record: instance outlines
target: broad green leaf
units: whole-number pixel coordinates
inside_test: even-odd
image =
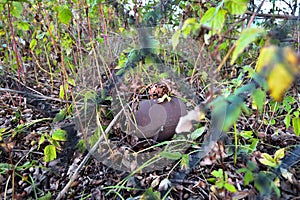
[[[293,104],[297,101],[291,96],[286,96],[283,100],[283,102],[282,102],[284,106],[286,111],[291,111],[292,107],[292,103]]]
[[[248,161],[247,163],[247,167],[250,171],[254,171],[257,167],[257,165],[252,161]]]
[[[196,129],[191,135],[191,139],[194,140],[195,140],[201,136],[204,132],[205,131],[205,127],[203,127]]]
[[[254,181],[254,185],[257,190],[259,191],[260,195],[269,194],[271,194],[272,188],[272,184],[273,180],[272,179],[269,175],[271,173],[267,174],[265,173],[267,172],[262,172],[260,171],[255,177]]]
[[[58,17],[60,21],[61,22],[67,25],[69,25],[70,22],[72,18],[72,13],[68,7],[67,5],[62,5],[64,6],[60,6],[58,10]]]
[[[196,18],[188,18],[184,23],[181,30],[183,31],[181,32],[184,38],[187,38],[187,36],[193,33],[200,28],[200,23],[197,22]]]
[[[241,136],[246,139],[250,139],[253,138],[253,132],[251,131],[242,131],[241,133],[240,131],[240,136]]]
[[[252,142],[249,147],[248,153],[251,154],[255,151],[256,151],[257,146],[259,142],[259,139],[257,139],[253,138],[252,141]]]
[[[298,117],[296,117],[292,119],[292,122],[294,130],[295,135],[298,136],[300,135],[300,118]]]
[[[11,15],[17,18],[20,18],[23,12],[23,7],[21,3],[19,2],[14,1],[12,5]]]
[[[212,27],[212,23],[213,19],[216,14],[216,8],[211,8],[207,10],[203,16],[200,21],[201,25],[205,25],[211,27]]]
[[[224,120],[223,131],[228,131],[231,126],[232,126],[234,122],[236,122],[239,117],[241,113],[241,108],[243,103],[239,97],[237,96],[230,96],[230,98],[227,99],[229,99],[231,98],[231,104],[227,106],[226,115],[225,119]]]
[[[67,132],[65,130],[59,129],[57,130],[56,131],[52,133],[52,137],[54,140],[61,141],[67,141]]]
[[[277,150],[274,155],[274,160],[277,162],[284,157],[285,153],[284,155],[284,150],[286,149],[282,148],[278,150]]]
[[[179,30],[178,29],[172,37],[172,45],[174,51],[179,43],[180,35],[181,35],[181,31]]]
[[[277,165],[274,161],[270,161],[266,159],[259,159],[260,162],[265,165],[271,167],[275,168]]]
[[[160,154],[160,156],[164,157],[171,160],[177,160],[181,158],[182,156],[182,154],[178,152],[172,152],[162,151]]]
[[[228,191],[233,193],[237,191],[237,190],[234,186],[234,185],[227,183],[224,184],[225,189],[229,190]]]
[[[214,177],[219,178],[223,176],[223,170],[222,169],[218,169],[218,171],[214,170],[210,173],[214,176]]]
[[[201,25],[207,26],[212,28],[212,35],[213,35],[220,32],[224,25],[225,19],[225,18],[227,11],[223,9],[209,8],[201,19],[200,22]]]
[[[266,153],[263,153],[261,154],[262,158],[263,158],[270,161],[274,161],[274,160],[271,155],[270,155]]]
[[[229,12],[230,13],[234,15],[241,15],[245,13],[247,9],[248,1],[249,0],[225,0],[224,2],[225,8],[227,8]]]
[[[45,162],[49,162],[55,159],[56,159],[56,149],[54,145],[47,145],[44,150],[44,160]]]
[[[235,45],[237,45],[236,46],[233,52],[232,57],[230,64],[233,65],[235,61],[238,57],[250,43],[254,42],[260,35],[265,34],[265,30],[260,28],[246,28],[248,29],[244,29],[241,34]]]
[[[37,40],[36,39],[32,39],[30,43],[30,46],[29,46],[31,50],[34,50],[35,46],[36,48]]]
[[[30,26],[29,27],[29,23],[21,21],[19,21],[18,24],[18,28],[23,30],[24,31],[28,31]]]
[[[244,183],[246,186],[249,185],[250,182],[254,180],[253,173],[249,170],[245,173],[244,178]]]
[[[253,95],[253,99],[254,103],[257,107],[259,112],[262,113],[265,101],[266,95],[266,93],[260,89],[256,89],[252,94]]]
[[[64,110],[60,110],[60,112],[56,114],[55,119],[54,117],[53,122],[59,122],[63,120],[66,116],[66,111]]]
[[[277,165],[277,164],[273,158],[268,154],[267,153],[263,153],[261,154],[262,158],[258,160],[263,164],[271,167],[276,167]]]

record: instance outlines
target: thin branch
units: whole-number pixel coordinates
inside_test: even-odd
[[[293,20],[297,20],[298,16],[286,15],[275,14],[271,14],[257,13],[256,16],[258,17],[271,18],[282,19]],[[253,15],[254,12],[248,11],[246,11],[245,14],[252,15]]]
[[[91,156],[99,147],[100,142],[101,142],[111,129],[112,127],[116,122],[122,112],[122,109],[114,118],[110,123],[108,126],[99,138],[98,140],[93,147],[92,147],[88,153],[84,158],[80,164],[77,168],[67,184],[61,191],[56,198],[56,200],[58,200],[63,199],[66,193],[69,189],[74,180],[76,180],[82,168],[86,163]]]

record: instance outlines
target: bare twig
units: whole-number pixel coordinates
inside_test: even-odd
[[[286,15],[275,14],[271,14],[257,13],[256,16],[258,17],[262,17],[267,18],[265,17],[280,19],[295,20],[297,20],[298,16]],[[245,14],[252,15],[253,15],[254,12],[248,11],[246,11]]]
[[[250,27],[255,18],[255,17],[257,14],[261,9],[263,5],[265,0],[263,0],[255,12],[253,12],[251,17],[247,25],[247,27]]]
[[[67,184],[61,191],[56,198],[56,200],[59,200],[63,198],[73,182],[78,176],[82,168],[86,163],[90,157],[96,150],[99,146],[100,142],[104,139],[105,135],[110,131],[112,127],[116,122],[122,112],[122,109],[114,118],[110,123],[108,126],[99,138],[97,142],[95,144],[90,150],[86,156],[84,158],[80,164],[77,168]]]

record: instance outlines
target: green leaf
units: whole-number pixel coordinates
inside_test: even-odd
[[[39,200],[51,200],[51,196],[52,198],[51,193],[52,192],[48,191],[47,194],[46,194],[43,196],[39,197]]]
[[[14,1],[12,5],[11,15],[17,18],[21,18],[21,16],[23,12],[23,7],[21,3],[19,2]]]
[[[207,26],[212,28],[212,35],[213,35],[220,32],[224,25],[225,19],[225,18],[227,11],[223,9],[211,8],[210,9],[209,8],[201,19],[200,22],[201,25]]]
[[[44,150],[44,160],[45,162],[49,162],[55,159],[56,159],[56,149],[54,145],[47,145]]]
[[[237,15],[241,15],[245,13],[247,9],[248,1],[249,0],[225,0],[224,2],[225,8],[227,8],[230,14]]]
[[[71,78],[68,78],[68,83],[73,86],[76,86],[75,80]]]
[[[232,58],[230,64],[233,65],[238,56],[241,54],[248,45],[256,40],[260,35],[265,34],[265,30],[260,28],[246,28],[248,29],[244,29],[241,34],[235,45],[237,45],[236,46],[232,55]]]
[[[254,171],[257,167],[255,163],[252,161],[248,161],[247,163],[247,167],[250,171]]]
[[[40,147],[40,145],[44,143],[45,139],[44,134],[42,134],[39,140],[38,145],[38,150]]]
[[[172,39],[172,45],[174,51],[179,43],[180,35],[181,35],[181,31],[179,30],[177,30],[174,35],[173,34],[171,41]]]
[[[223,177],[223,170],[222,169],[218,169],[218,171],[214,170],[211,172],[212,175],[217,178]]]
[[[149,189],[147,189],[145,193],[143,193],[140,199],[142,200],[143,199],[159,200],[161,199],[160,194],[160,192],[159,191],[153,192],[153,190],[151,186]]]
[[[253,137],[252,142],[249,147],[248,153],[251,154],[255,151],[256,151],[258,143],[259,143],[259,139],[254,138]]]
[[[281,195],[281,191],[275,183],[275,182],[279,182],[278,177],[274,180],[274,181],[272,185],[273,185],[273,188],[278,199],[279,199]]]
[[[244,176],[244,183],[246,186],[249,185],[250,182],[254,180],[253,174],[250,170],[246,172]]]
[[[228,106],[225,119],[224,120],[223,131],[228,131],[231,126],[232,126],[234,122],[236,122],[239,117],[241,113],[241,105],[237,104],[232,104]]]
[[[182,28],[182,33],[184,38],[185,38],[189,35],[191,34],[192,27],[191,25],[196,23],[196,18],[188,18],[188,19],[184,21]]]
[[[240,136],[241,136],[246,139],[250,139],[253,138],[253,132],[251,131],[242,131],[241,133],[240,131]]]
[[[18,24],[18,28],[24,31],[28,31],[30,26],[29,25],[27,22],[19,21]]]
[[[178,152],[172,152],[162,151],[160,154],[160,156],[164,157],[171,160],[177,160],[181,158],[182,156],[182,154]]]
[[[253,96],[253,100],[255,105],[257,106],[259,113],[262,113],[265,101],[266,95],[266,93],[260,89],[256,89],[252,94]]]
[[[228,191],[233,193],[237,191],[237,190],[234,185],[227,183],[224,184],[225,189],[229,190]]]
[[[286,126],[286,128],[287,130],[290,126],[291,115],[288,113],[287,113],[284,119],[284,122]]]
[[[64,87],[63,85],[60,85],[59,98],[64,99],[65,92]]]
[[[263,153],[261,154],[262,158],[258,160],[263,164],[271,167],[276,167],[277,165],[277,164],[273,158],[268,154],[267,153]]]
[[[203,127],[196,129],[191,135],[191,139],[194,140],[195,140],[201,136],[204,132],[205,131],[205,127]]]
[[[183,169],[188,169],[189,167],[189,155],[187,154],[183,154],[181,160],[180,165],[182,170]]]
[[[292,122],[294,130],[295,135],[298,136],[300,135],[300,119],[298,116],[296,119],[296,117],[292,119]]]
[[[59,122],[63,120],[66,116],[66,111],[64,110],[60,110],[60,112],[56,114],[55,119],[54,117],[53,122]]]
[[[284,150],[286,149],[282,148],[278,150],[277,150],[274,155],[274,160],[278,162],[279,160],[283,158],[285,154],[284,155]]]
[[[37,40],[36,39],[32,39],[30,43],[30,46],[29,46],[31,50],[34,50],[35,46],[36,48]]]
[[[72,18],[72,13],[68,7],[67,5],[62,5],[64,6],[60,6],[58,10],[58,17],[60,21],[61,22],[67,25],[69,25],[70,22]]]
[[[4,128],[0,128],[0,134],[1,134],[5,132],[7,128],[3,127]]]
[[[299,111],[296,111],[294,112],[293,113],[296,118],[300,118],[299,117],[300,112]],[[300,110],[300,108],[297,109]]]
[[[57,130],[56,131],[52,133],[52,137],[54,140],[61,141],[67,141],[67,132],[65,130],[59,129]]]

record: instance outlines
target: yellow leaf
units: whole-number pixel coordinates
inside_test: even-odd
[[[270,95],[277,101],[279,101],[281,100],[283,95],[285,92],[291,85],[294,80],[294,76],[288,72],[286,68],[283,64],[280,63],[276,65],[270,73],[267,79],[267,83],[270,91]]]
[[[292,84],[300,70],[299,61],[297,55],[294,50],[289,47],[281,48],[274,46],[269,46],[263,48],[260,53],[257,63],[256,68],[257,71],[263,73],[267,80],[267,82],[270,92],[271,96],[277,101],[281,100],[284,94],[289,88]]]
[[[257,62],[256,67],[257,72],[261,72],[261,71],[265,66],[270,65],[273,60],[273,63],[275,58],[276,60],[276,53],[278,50],[279,49],[275,46],[268,46],[270,47],[266,47],[262,48]]]
[[[290,70],[291,69],[293,74],[295,75],[299,73],[300,71],[300,64],[298,59],[299,59],[296,53],[289,47],[285,47],[283,50],[284,55],[285,57],[285,61],[288,66],[290,66]]]

